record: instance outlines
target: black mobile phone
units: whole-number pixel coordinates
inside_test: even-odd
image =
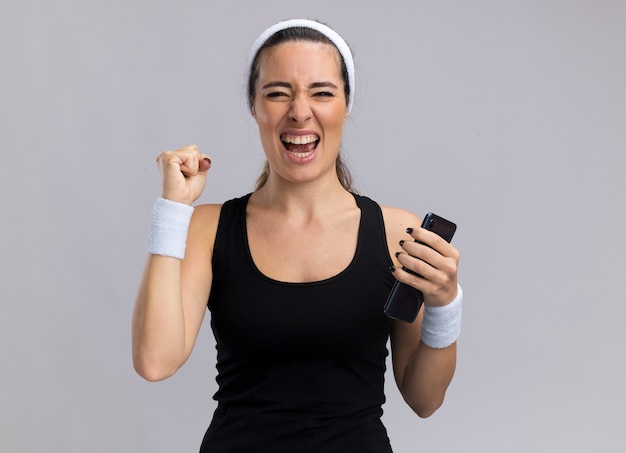
[[[393,286],[384,308],[384,312],[389,318],[396,319],[411,323],[415,320],[423,302],[423,296],[422,292],[406,284],[396,281]],[[432,213],[428,213],[425,217],[421,226],[426,229],[434,232],[440,236],[450,243],[456,230],[456,224]],[[408,272],[413,272],[406,268],[402,268]]]

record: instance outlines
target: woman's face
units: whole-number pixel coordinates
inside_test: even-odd
[[[252,110],[259,128],[261,141],[270,166],[270,178],[277,177],[293,183],[313,181],[325,177],[336,177],[335,162],[341,145],[343,126],[348,113],[338,51],[329,44],[306,41],[296,41],[283,43],[265,50],[259,59],[259,74]]]

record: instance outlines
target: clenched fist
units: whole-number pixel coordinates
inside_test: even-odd
[[[211,161],[208,156],[200,153],[197,145],[191,145],[172,151],[166,151],[160,154],[157,158],[157,165],[161,171],[162,179],[162,197],[169,200],[190,205],[200,197],[205,185],[207,173],[211,166]]]

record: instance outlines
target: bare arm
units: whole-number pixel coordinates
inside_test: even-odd
[[[136,371],[144,378],[152,381],[161,380],[173,375],[188,358],[193,348],[205,313],[212,280],[211,263],[211,250],[219,212],[219,206],[198,206],[194,212],[188,238],[185,260],[155,255],[148,256],[135,304],[133,316],[133,361]]]
[[[212,279],[211,266],[212,245],[219,216],[219,206],[198,206],[194,211],[189,228],[185,258],[181,260],[167,256],[153,255],[148,256],[143,275],[136,298],[132,322],[132,350],[134,367],[141,376],[150,381],[162,380],[172,375],[187,360],[195,343],[205,312]],[[158,161],[163,177],[163,198],[178,202],[190,204],[199,196],[204,186],[204,182],[210,163],[202,163],[196,146],[161,154]]]
[[[393,275],[399,280],[421,290],[424,294],[424,303],[433,306],[441,306],[452,302],[457,294],[457,270],[459,255],[455,248],[434,234],[420,228],[421,221],[412,214],[399,209],[383,208],[391,256],[395,256],[396,252],[401,252],[396,258],[397,268]],[[422,308],[415,322],[410,324],[402,321],[394,321],[392,326],[391,341],[393,367],[396,383],[407,404],[421,417],[428,417],[440,407],[444,400],[445,394],[454,374],[456,363],[456,343],[444,349],[434,349],[421,342],[420,333],[423,314]],[[403,271],[402,265],[424,276],[420,278]],[[426,242],[431,248],[416,243],[415,239]],[[414,231],[411,236],[405,231],[410,226]],[[406,241],[401,247],[400,240]]]
[[[419,340],[419,330],[422,316],[421,312],[417,320],[411,324],[395,320],[392,329],[392,346],[393,366],[396,383],[404,399],[414,412],[421,417],[427,417],[433,414],[443,403],[446,391],[453,377],[456,365],[456,343],[444,349],[433,349]]]

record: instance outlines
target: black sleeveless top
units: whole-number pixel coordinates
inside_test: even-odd
[[[246,227],[246,207],[249,195],[229,201],[222,206],[213,253],[213,279],[209,302],[211,324],[217,343],[218,390],[214,396],[218,406],[202,443],[201,452],[345,452],[391,452],[386,431],[381,422],[385,366],[391,322],[383,313],[383,307],[394,280],[389,268],[391,264],[380,207],[369,198],[354,195],[361,214],[356,252],[350,265],[337,275],[325,280],[308,283],[287,283],[274,280],[261,273],[254,264],[249,248]]]

